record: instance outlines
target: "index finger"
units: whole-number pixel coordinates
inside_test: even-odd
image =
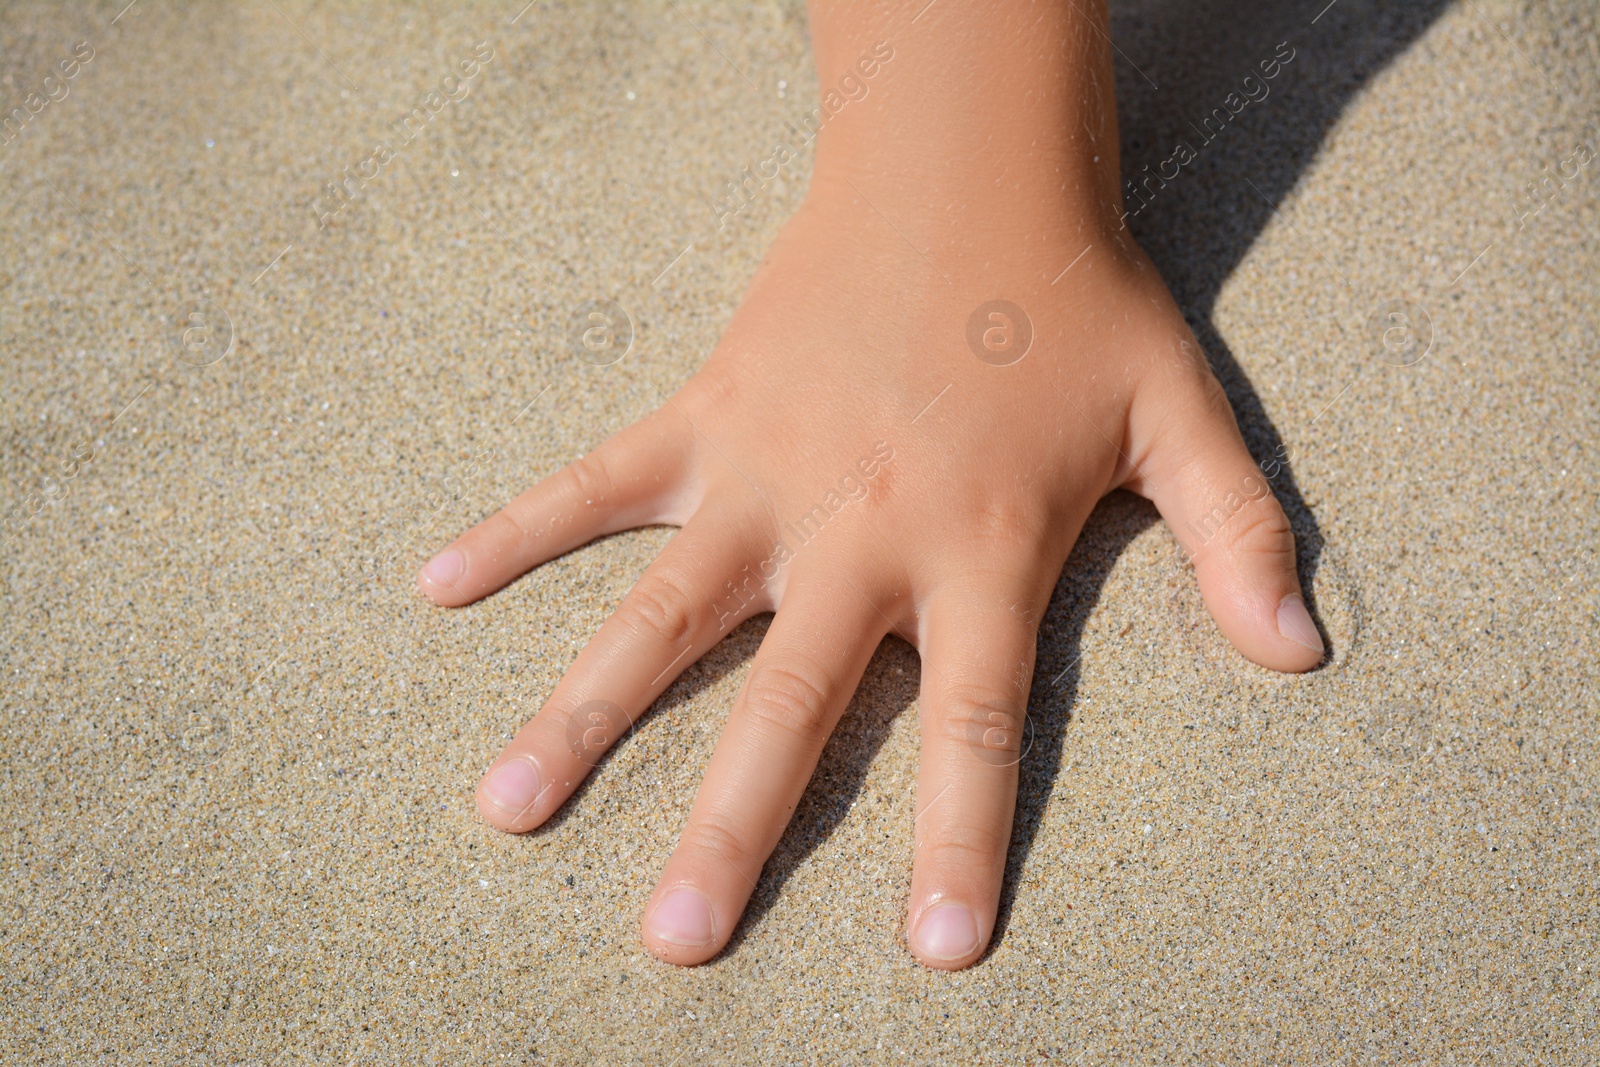
[[[586,455],[535,484],[489,518],[462,534],[421,569],[417,578],[420,591],[439,606],[462,606],[500,589],[533,568],[606,534],[663,522],[681,526],[683,518],[682,484],[691,442],[680,425],[659,410],[615,434]]]

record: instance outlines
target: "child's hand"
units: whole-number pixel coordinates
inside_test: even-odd
[[[703,962],[724,945],[879,640],[892,628],[922,653],[922,769],[909,923],[913,952],[930,966],[963,967],[983,950],[995,919],[1017,785],[1015,754],[1035,656],[1036,626],[1079,529],[1099,498],[1119,485],[1152,498],[1190,554],[1210,611],[1243,654],[1275,670],[1307,670],[1320,660],[1320,639],[1301,602],[1290,526],[1239,437],[1230,408],[1157,276],[1137,248],[1109,233],[1055,233],[1023,249],[915,251],[847,182],[815,190],[775,244],[711,360],[662,408],[536,486],[458,540],[423,571],[421,589],[438,604],[462,605],[500,588],[529,569],[603,534],[656,522],[683,526],[484,779],[478,803],[492,825],[518,833],[540,825],[569,797],[625,722],[641,715],[676,676],[753,613],[778,611],[716,749],[679,845],[645,914],[644,937],[651,950],[673,963]],[[1032,346],[1011,366],[984,362],[967,343],[969,316],[994,298],[1008,299],[1032,319]],[[1015,357],[1020,321],[1005,351],[1004,319],[992,322],[995,363]],[[898,220],[910,241],[927,240],[927,229]]]
[[[1152,498],[1193,560],[1203,594],[1222,631],[1251,660],[1277,670],[1307,670],[1320,662],[1321,640],[1301,601],[1290,525],[1241,441],[1230,408],[1158,275],[1118,222],[1116,143],[1105,48],[1075,4],[1024,11],[1008,40],[986,4],[934,10],[874,90],[823,132],[808,198],[774,245],[712,357],[664,407],[539,484],[450,546],[423,569],[420,588],[438,604],[462,605],[497,590],[531,568],[604,534],[656,522],[683,526],[481,782],[478,805],[492,825],[518,833],[539,826],[573,793],[605,748],[685,669],[749,615],[777,612],[727,723],[682,836],[644,915],[643,938],[653,953],[678,964],[705,962],[725,945],[879,639],[893,629],[922,655],[922,746],[908,930],[912,952],[930,967],[962,968],[981,954],[995,922],[1017,785],[1017,751],[1035,657],[1036,626],[1080,528],[1099,498],[1119,486]],[[824,86],[869,46],[845,16],[813,11],[815,50]]]

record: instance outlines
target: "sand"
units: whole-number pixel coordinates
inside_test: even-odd
[[[904,951],[918,664],[908,645],[885,642],[727,953],[703,969],[673,970],[643,953],[635,928],[766,621],[747,624],[677,683],[557,820],[529,838],[489,831],[470,802],[476,777],[671,533],[640,530],[577,551],[468,611],[429,608],[410,581],[427,550],[659,402],[712,346],[766,245],[805,189],[807,155],[720,232],[710,201],[809,105],[816,89],[799,5],[412,5],[380,12],[348,4],[92,5],[6,5],[0,17],[0,98],[9,111],[54,72],[54,94],[0,149],[0,496],[9,524],[0,560],[3,696],[0,1060],[9,1063],[1267,1063],[1592,1064],[1600,1055],[1600,688],[1597,684],[1597,162],[1538,204],[1523,191],[1597,136],[1597,12],[1590,3],[1463,0],[1114,4],[1126,171],[1155,165],[1281,41],[1296,51],[1278,78],[1133,220],[1219,367],[1259,457],[1288,457],[1280,489],[1295,519],[1332,661],[1313,676],[1275,677],[1234,655],[1210,624],[1172,538],[1143,500],[1108,498],[1091,521],[1046,615],[1001,932],[984,962],[959,975],[924,971]],[[577,362],[561,342],[570,309],[590,298],[618,300],[636,323],[634,350],[608,368]],[[1417,346],[1385,348],[1371,322],[1397,300],[1419,329]],[[325,187],[348,167],[373,176],[323,229]],[[482,42],[494,50],[450,102],[427,98]]]

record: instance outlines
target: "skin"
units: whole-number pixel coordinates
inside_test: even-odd
[[[995,922],[1017,788],[1017,760],[1036,651],[1037,624],[1088,514],[1103,495],[1120,487],[1151,498],[1186,550],[1212,617],[1243,656],[1274,671],[1308,671],[1322,660],[1322,642],[1302,603],[1290,525],[1242,442],[1232,411],[1164,284],[1122,223],[1110,47],[1103,3],[962,2],[914,3],[813,3],[810,17],[820,84],[826,93],[880,40],[896,51],[819,134],[810,191],[754,275],[743,302],[705,366],[660,409],[536,485],[446,548],[419,575],[420,590],[438,605],[463,606],[598,536],[653,523],[682,527],[483,778],[477,801],[487,822],[510,833],[538,828],[575,792],[601,752],[693,662],[750,615],[776,613],[721,735],[678,843],[642,916],[644,946],[672,964],[701,964],[725,946],[878,642],[894,631],[921,655],[921,752],[906,933],[911,953],[930,968],[961,969],[982,956]],[[995,298],[1021,307],[1034,332],[1025,356],[981,359],[967,341],[968,318]]]

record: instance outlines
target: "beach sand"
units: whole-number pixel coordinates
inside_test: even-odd
[[[0,101],[26,110],[0,147],[0,500],[7,513],[1,562],[0,1061],[90,1064],[511,1063],[1594,1063],[1600,1055],[1600,700],[1597,609],[1600,162],[1576,163],[1576,144],[1600,145],[1600,13],[1586,1],[1114,3],[1125,174],[1160,165],[1187,138],[1197,157],[1129,220],[1180,297],[1296,524],[1331,662],[1307,677],[1274,676],[1236,655],[1211,625],[1172,536],[1145,501],[1115,494],[1092,517],[1044,620],[1001,927],[988,957],[961,974],[924,971],[905,951],[919,664],[909,645],[885,641],[725,954],[701,969],[672,969],[642,951],[636,927],[767,620],[744,625],[677,683],[547,828],[522,838],[487,829],[471,800],[477,777],[672,533],[648,528],[585,547],[462,612],[428,606],[412,583],[429,550],[659,403],[697,368],[808,178],[808,150],[720,229],[713,201],[812,107],[817,89],[799,4],[420,5],[115,3],[5,5],[0,17]],[[573,307],[614,299],[635,324],[630,353],[605,368],[575,360],[563,339]],[[1283,42],[1295,51],[1269,88],[1208,140],[1195,125]],[[326,190],[347,169],[371,178],[335,212]],[[476,74],[433,110],[427,95],[477,55]],[[883,33],[913,63],[918,24],[892,22]],[[1562,169],[1576,175],[1534,201],[1524,187]]]

